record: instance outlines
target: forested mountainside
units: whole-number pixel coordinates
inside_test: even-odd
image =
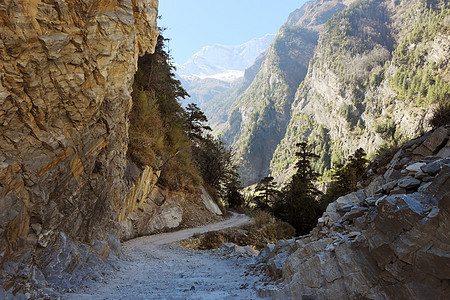
[[[362,146],[370,155],[380,146],[387,143],[392,144],[417,134],[426,128],[425,121],[434,106],[448,97],[449,83],[448,67],[449,47],[448,30],[449,26],[448,5],[447,1],[395,1],[385,0],[329,1],[310,1],[291,15],[281,29],[263,61],[252,67],[260,69],[249,86],[243,85],[216,98],[211,103],[227,103],[230,107],[226,124],[213,123],[218,133],[222,134],[226,143],[233,146],[242,162],[240,173],[244,184],[254,183],[270,173],[283,181],[287,178],[285,170],[291,168],[295,159],[296,144],[301,141],[310,141],[321,158],[314,166],[322,174],[334,164],[342,163],[346,157]],[[217,123],[225,115],[221,110]]]
[[[344,159],[360,147],[372,154],[382,144],[396,144],[405,139],[416,135],[426,129],[426,121],[435,105],[450,101],[450,77],[449,73],[450,41],[450,7],[448,1],[405,1],[367,0],[358,1],[343,11],[335,15],[328,21],[320,39],[306,77],[297,90],[290,120],[285,137],[275,152],[271,165],[271,172],[275,175],[279,175],[292,165],[297,143],[303,140],[313,143],[316,153],[322,157],[316,164],[316,169],[320,172],[324,172],[334,164],[342,163]]]
[[[281,28],[269,49],[256,76],[249,86],[241,86],[241,90],[246,89],[241,94],[237,92],[232,95],[237,97],[231,107],[226,127],[223,131],[223,137],[227,144],[232,145],[241,159],[240,173],[244,184],[253,184],[269,173],[269,164],[276,147],[284,136],[286,125],[289,122],[291,107],[297,89],[307,73],[309,61],[313,56],[315,47],[324,24],[330,16],[346,7],[347,1],[334,0],[332,1],[317,1],[309,2],[290,16],[287,23]]]

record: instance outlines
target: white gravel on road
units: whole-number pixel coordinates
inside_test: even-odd
[[[187,238],[194,234],[243,225],[251,221],[247,216],[235,214],[231,219],[221,222],[197,228],[133,239],[123,244],[123,251],[130,260],[122,262],[119,270],[114,275],[104,278],[103,282],[97,282],[89,283],[89,287],[74,293],[64,295],[64,299],[186,299],[258,299],[256,292],[253,287],[260,278],[252,275],[248,275],[246,267],[253,262],[253,257],[222,256],[209,251],[191,251],[171,244]]]

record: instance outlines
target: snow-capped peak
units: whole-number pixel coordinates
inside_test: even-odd
[[[176,66],[178,75],[184,78],[192,77],[207,78],[213,78],[225,81],[232,81],[243,76],[245,69],[251,66],[257,57],[269,47],[275,37],[275,34],[268,34],[263,37],[254,39],[243,44],[234,46],[217,44],[216,45],[203,47],[200,51],[196,53],[184,64]]]

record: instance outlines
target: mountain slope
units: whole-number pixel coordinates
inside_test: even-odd
[[[275,152],[271,165],[272,174],[283,177],[284,171],[294,163],[295,144],[306,139],[313,143],[317,153],[321,155],[321,159],[316,166],[318,171],[328,170],[332,164],[339,163],[358,148],[362,147],[371,153],[384,143],[395,143],[405,138],[413,136],[426,128],[426,122],[434,103],[449,101],[450,90],[449,83],[449,73],[450,42],[448,37],[450,28],[449,4],[443,1],[391,1],[373,0],[371,1],[359,1],[342,12],[337,14],[330,19],[320,39],[305,80],[298,88],[292,108],[292,115],[285,137]]]
[[[257,57],[253,65],[245,70],[243,77],[232,84],[226,89],[221,92],[216,94],[210,101],[202,103],[202,108],[207,116],[212,128],[217,135],[222,135],[228,119],[228,115],[231,108],[234,103],[247,89],[254,80],[261,68],[263,62],[264,62],[267,55],[267,51]]]
[[[315,1],[309,2],[290,16],[287,23],[281,28],[269,49],[266,58],[254,80],[246,90],[233,104],[223,136],[226,142],[235,148],[238,156],[242,158],[240,173],[244,184],[252,184],[269,173],[269,164],[276,147],[285,134],[286,125],[289,121],[291,105],[294,99],[295,92],[307,73],[309,61],[313,56],[314,50],[325,21],[334,13],[343,9],[349,1],[329,0],[331,1]]]

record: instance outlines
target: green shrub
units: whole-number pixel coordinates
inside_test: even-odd
[[[446,101],[442,102],[441,101],[435,109],[434,109],[432,117],[428,122],[431,127],[434,128],[440,127],[445,125],[450,124],[450,97],[448,97]]]
[[[394,121],[392,119],[388,118],[388,119],[376,123],[374,127],[374,131],[382,136],[383,139],[389,141],[394,140],[394,138],[396,130],[396,125]]]

